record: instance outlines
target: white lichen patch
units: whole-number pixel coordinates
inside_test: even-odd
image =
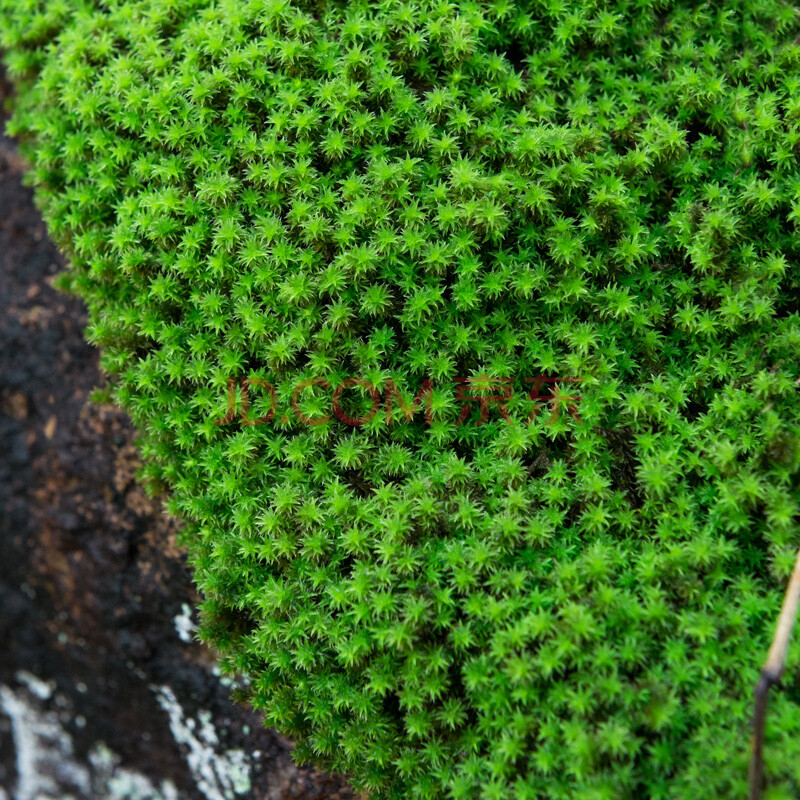
[[[170,727],[173,737],[178,744],[183,746],[187,763],[199,790],[209,800],[233,800],[235,795],[247,792],[251,787],[249,760],[244,751],[237,749],[219,751],[220,742],[208,711],[199,712],[196,719],[186,716],[173,691],[168,686],[151,686],[161,706],[169,716]]]
[[[171,782],[166,781],[162,784],[161,793],[155,793],[152,785],[148,779],[139,773],[120,767],[118,756],[103,743],[99,741],[89,754],[89,761],[93,768],[97,784],[101,787],[105,787],[106,796],[113,798],[128,800],[179,800],[178,792]]]
[[[250,679],[245,675],[238,674],[234,676],[227,674],[223,674],[218,664],[213,664],[211,671],[214,676],[219,679],[219,684],[226,688],[248,688],[251,684]]]
[[[174,625],[179,637],[183,642],[190,643],[193,641],[193,634],[197,627],[193,619],[192,610],[188,604],[183,603],[181,607],[181,613],[174,617]]]
[[[77,798],[96,797],[105,800],[178,800],[177,790],[170,781],[165,781],[157,789],[145,775],[119,767],[120,759],[100,741],[93,747],[87,763],[78,761],[75,755],[72,739],[64,723],[71,717],[71,710],[65,708],[66,698],[53,698],[54,684],[42,681],[26,671],[15,676],[19,686],[0,685],[0,712],[10,719],[15,754],[16,782],[14,787],[5,787],[11,794],[11,800],[73,800]],[[0,800],[9,800],[8,792],[0,790]],[[53,705],[62,706],[62,711],[52,710]]]
[[[54,690],[54,686],[52,682],[47,682],[43,681],[33,674],[26,671],[20,671],[15,675],[16,679],[25,685],[30,692],[40,700],[47,700],[51,697]]]
[[[17,779],[14,800],[45,800],[70,797],[75,793],[84,797],[91,789],[90,777],[87,769],[75,761],[71,740],[55,713],[42,711],[39,701],[49,698],[42,682],[31,683],[35,687],[36,693],[24,686],[16,691],[7,686],[0,686],[0,710],[11,720],[12,736],[15,750]],[[24,685],[31,676],[21,673],[18,678]]]

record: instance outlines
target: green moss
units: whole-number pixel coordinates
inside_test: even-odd
[[[800,16],[792,5],[774,0],[707,3],[538,0],[315,2],[276,0],[0,0],[3,46],[21,94],[10,130],[21,138],[50,233],[71,255],[70,285],[89,302],[89,339],[99,345],[117,396],[141,430],[146,477],[171,489],[170,509],[188,521],[185,538],[204,598],[202,635],[221,650],[225,668],[246,673],[268,723],[297,738],[299,756],[348,773],[378,799],[584,800],[738,798],[745,795],[750,697],[800,536],[800,358],[800,149]],[[431,379],[431,416],[387,426],[383,410],[357,429],[335,418],[309,426],[290,413],[290,397],[301,380],[362,377],[383,391],[390,379],[407,398]],[[800,683],[790,677],[770,707],[767,772],[775,799],[800,793]],[[228,379],[247,375],[273,383],[278,413],[267,425],[215,424],[226,412]],[[458,424],[458,376],[515,380],[508,423],[491,403],[486,423]],[[557,420],[532,410],[523,379],[543,375],[580,380],[579,416],[564,399]],[[316,418],[330,409],[330,390],[305,390],[298,410]],[[267,414],[269,393],[251,385],[251,416]],[[351,389],[345,404],[352,417],[371,407]]]

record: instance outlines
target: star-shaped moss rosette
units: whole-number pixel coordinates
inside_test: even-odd
[[[84,296],[115,396],[141,429],[146,478],[170,489],[169,509],[187,521],[184,537],[204,597],[202,635],[221,651],[224,668],[246,674],[267,723],[296,738],[298,756],[348,774],[376,800],[702,800],[745,796],[752,694],[800,539],[800,252],[800,17],[791,3],[526,0],[293,2],[275,0],[0,0],[1,44],[20,93],[11,130],[21,140],[44,217],[73,265],[63,283]],[[765,771],[773,800],[800,794],[800,684],[789,669],[784,688],[770,699]],[[473,406],[461,421],[464,392]],[[236,412],[227,414],[229,381]],[[387,394],[397,401],[387,422]]]

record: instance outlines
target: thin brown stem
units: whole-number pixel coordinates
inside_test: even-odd
[[[759,800],[763,782],[763,748],[768,696],[770,687],[779,681],[784,669],[791,635],[800,603],[800,550],[787,589],[771,646],[754,693],[755,703],[752,740],[752,752],[749,779],[749,800]]]

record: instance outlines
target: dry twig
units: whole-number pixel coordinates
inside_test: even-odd
[[[770,687],[779,681],[784,668],[790,639],[800,603],[800,550],[786,592],[772,644],[755,690],[755,706],[753,726],[749,800],[759,800],[763,781],[763,744],[768,695]]]

